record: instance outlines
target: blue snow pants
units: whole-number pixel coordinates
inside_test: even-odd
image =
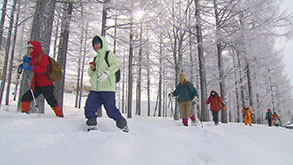
[[[90,92],[86,101],[85,110],[85,116],[87,119],[90,118],[97,118],[96,112],[97,114],[97,109],[104,105],[104,107],[108,116],[109,117],[114,120],[117,121],[123,118],[119,110],[117,109],[116,105],[115,96],[115,92],[102,92],[90,91]]]

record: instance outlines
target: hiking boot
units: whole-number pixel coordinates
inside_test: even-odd
[[[58,117],[62,117],[63,118],[64,117],[63,114],[62,110],[58,104],[57,106],[53,107],[53,109],[55,113],[56,116]]]
[[[127,123],[126,119],[122,118],[121,119],[116,121],[116,126],[120,129],[125,129],[123,128],[127,127]]]
[[[182,121],[183,125],[187,127],[188,125],[188,118],[182,118]]]
[[[23,113],[29,114],[30,106],[30,102],[27,102],[25,101],[21,103],[21,109]]]
[[[89,126],[96,126],[97,124],[96,118],[88,118],[87,122],[86,120],[86,125]]]

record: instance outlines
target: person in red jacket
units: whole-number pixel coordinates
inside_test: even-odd
[[[50,66],[49,60],[47,55],[43,55],[43,53],[42,47],[40,42],[38,41],[29,41],[27,47],[30,54],[31,58],[30,58],[26,56],[23,57],[23,62],[25,62],[21,65],[22,69],[28,70],[33,72],[33,76],[31,84],[31,87],[33,90],[36,99],[42,93],[44,97],[50,106],[51,106],[55,113],[57,117],[63,117],[63,113],[61,108],[58,104],[56,98],[55,100],[53,84],[52,82],[46,74],[47,70]],[[33,99],[33,97],[29,89],[22,97],[21,101],[22,103],[21,108],[22,106],[22,112],[24,113],[28,113],[29,115],[30,107],[30,103]],[[41,57],[38,56],[42,55]]]
[[[213,122],[214,120],[215,125],[218,125],[218,114],[221,109],[220,107],[220,103],[223,107],[225,111],[226,109],[226,107],[222,100],[222,99],[217,93],[215,90],[212,90],[208,99],[209,100],[204,100],[206,104],[210,104],[210,109],[212,112],[213,118]]]

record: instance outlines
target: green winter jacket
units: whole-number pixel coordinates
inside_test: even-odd
[[[178,99],[179,102],[185,101],[189,101],[193,99],[196,96],[198,96],[197,90],[194,88],[192,83],[188,82],[187,81],[184,85],[178,84],[174,92],[172,92],[173,96],[179,96]]]
[[[111,52],[109,52],[108,61],[110,66],[109,68],[105,60],[105,56],[108,49],[108,44],[107,40],[104,37],[100,36],[96,36],[99,37],[102,41],[102,50],[101,48],[98,52],[97,50],[97,56],[95,57],[96,67],[96,71],[92,71],[90,67],[88,69],[88,74],[90,77],[91,90],[93,91],[106,92],[115,92],[115,86],[116,82],[115,77],[115,73],[118,71],[119,67],[117,59],[115,54]],[[101,83],[98,82],[98,78],[106,69],[109,73],[110,74],[105,82]]]

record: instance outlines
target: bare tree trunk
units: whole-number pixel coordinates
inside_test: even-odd
[[[19,21],[20,9],[21,4],[20,0],[18,0],[17,15],[16,14],[16,19],[14,29],[14,34],[12,44],[12,49],[10,57],[9,68],[8,79],[6,91],[6,103],[4,104],[9,105],[10,88],[12,75],[13,64],[15,61],[14,62],[15,47],[16,43],[17,33],[18,26],[17,26]],[[14,0],[16,1],[17,1],[17,0]]]
[[[275,111],[275,100],[273,92],[273,88],[271,76],[270,74],[271,70],[269,68],[267,72],[268,72],[268,75],[269,85],[271,100],[271,104],[273,111],[274,113]]]
[[[107,16],[108,5],[110,1],[111,0],[104,0],[102,14],[102,26],[101,35],[104,36],[106,35],[106,30]]]
[[[3,0],[2,13],[0,23],[0,49],[2,49],[2,43],[3,35],[4,27],[6,12],[7,8],[7,4],[8,0]]]
[[[73,3],[69,2],[70,3],[64,3],[64,11],[61,26],[61,31],[60,40],[58,48],[58,55],[57,60],[60,64],[64,72],[63,77],[61,80],[56,83],[57,91],[57,99],[59,102],[59,106],[62,107],[63,107],[64,86],[65,80],[66,67],[67,53],[68,45],[69,33],[70,31],[69,30],[72,12],[73,10]]]
[[[238,71],[237,71],[239,68],[237,64],[237,60],[236,58],[238,57],[233,56],[234,73],[235,81],[235,88],[236,104],[237,108],[236,115],[236,120],[239,124],[241,121],[240,107],[239,98],[239,91],[238,86],[239,84]]]
[[[55,25],[56,27],[55,32],[55,36],[53,37],[55,37],[54,42],[53,55],[54,60],[56,57],[57,51],[56,53],[57,49],[57,44],[59,33],[60,20],[58,16],[57,18],[57,21]]]
[[[84,28],[83,21],[84,23],[83,18],[84,20],[83,13],[83,6],[81,3],[81,25],[82,27],[80,37],[80,43],[79,48],[80,48],[79,52],[78,65],[77,80],[76,88],[76,92],[75,107],[76,109],[78,106],[78,102],[80,95],[79,97],[80,85],[80,78],[81,64],[82,60],[81,62],[82,54],[83,47],[84,33]]]
[[[241,94],[242,106],[243,108],[246,103],[245,94],[244,92],[245,88],[244,90],[243,79],[243,72],[241,66],[240,52],[237,50],[236,52],[237,58],[237,62],[239,73],[239,78],[240,76],[239,80],[241,85],[240,90],[241,90]]]
[[[216,36],[217,44],[216,42],[217,48],[218,61],[219,79],[220,92],[223,102],[227,101],[226,100],[225,97],[226,93],[225,88],[225,76],[223,63],[222,50],[223,52],[222,40],[220,36],[221,30],[220,20],[218,11],[217,0],[213,0],[214,8],[216,23]],[[227,110],[223,110],[222,108],[221,115],[221,119],[222,123],[227,123]]]
[[[133,17],[131,14],[130,23],[130,29],[129,40],[130,44],[129,51],[129,58],[128,75],[128,106],[127,104],[128,108],[127,117],[130,118],[132,118],[132,99],[133,83],[133,75],[132,71],[133,59]]]
[[[141,116],[141,91],[142,93],[141,88],[141,84],[142,78],[141,80],[142,74],[142,48],[143,50],[142,45],[142,37],[143,33],[142,29],[143,31],[142,23],[140,23],[140,45],[139,49],[138,70],[137,88],[137,92],[136,93],[137,97],[136,104],[136,109],[137,115]]]
[[[163,48],[162,41],[160,41],[160,50],[159,55],[160,53],[159,60],[159,66],[160,64],[159,68],[160,66],[159,73],[159,85],[158,83],[159,87],[158,93],[159,101],[158,99],[159,103],[158,112],[158,117],[162,117],[162,71],[163,65],[162,61],[163,55]]]
[[[150,84],[151,86],[150,81],[150,65],[149,67],[150,63],[149,53],[148,50],[146,55],[147,57],[147,102],[148,106],[147,111],[149,117],[151,112],[150,101],[150,94],[151,96],[150,89]]]
[[[126,77],[126,72],[125,71],[126,65],[125,67],[126,59],[125,61],[126,56],[124,54],[123,59],[123,68],[124,72],[123,70],[122,84],[123,82],[122,87],[122,113],[125,113],[126,109],[125,111],[125,92],[126,94],[125,89],[126,84],[125,86],[126,79],[125,81]]]
[[[207,97],[207,93],[206,76],[205,61],[204,57],[203,44],[202,29],[201,24],[200,5],[199,0],[194,0],[195,4],[196,12],[195,10],[196,21],[197,39],[198,54],[199,66],[200,79],[201,93],[201,120],[204,121],[208,121],[209,119],[209,111],[207,110],[207,106],[204,101]]]
[[[16,101],[17,93],[18,93],[17,90],[18,92],[19,81],[20,77],[18,77],[16,81],[16,84],[14,92],[14,96],[13,100]],[[25,24],[25,22],[22,26],[21,36],[20,43],[23,43],[24,36]],[[22,62],[22,55],[20,51],[18,57],[19,58],[18,61],[19,63],[18,64]]]
[[[12,11],[11,11],[9,27],[7,37],[7,42],[5,48],[5,53],[3,69],[2,79],[1,83],[1,87],[0,92],[1,92],[0,99],[0,107],[2,104],[2,100],[5,86],[7,71],[7,67],[8,61],[10,50],[10,45],[12,33],[13,27],[14,18],[14,14],[16,6],[17,0],[14,0],[13,2]],[[10,58],[10,61],[11,69],[12,71],[12,68],[13,58]],[[6,105],[8,105],[9,101],[8,102],[6,99]],[[5,96],[8,97],[8,100],[9,100],[9,94]],[[9,65],[9,69],[10,71],[10,67]],[[10,79],[11,81],[11,77],[10,75]],[[10,84],[9,84],[9,88],[10,88]],[[7,82],[9,83],[10,83],[11,82]],[[11,73],[11,71],[9,72]],[[9,93],[9,90],[8,91]]]
[[[83,49],[84,48],[82,63],[81,76],[80,88],[79,101],[78,108],[81,108],[81,104],[83,89],[83,85],[84,73],[84,69],[86,54],[87,50],[86,43],[88,36],[88,25],[89,23],[88,22],[86,23],[85,36],[83,44],[84,43]]]

